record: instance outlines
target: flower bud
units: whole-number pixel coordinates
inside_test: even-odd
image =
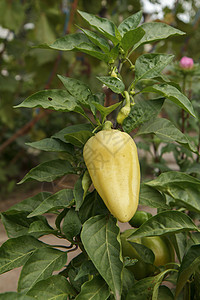
[[[186,69],[192,69],[194,64],[194,63],[193,59],[185,56],[183,57],[182,58],[179,63],[181,68]]]

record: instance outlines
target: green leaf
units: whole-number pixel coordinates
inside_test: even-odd
[[[106,119],[106,117],[118,107],[120,107],[118,106],[122,103],[121,102],[117,102],[119,103],[116,103],[110,106],[106,107],[98,103],[94,103],[94,104],[96,108],[100,113],[101,114],[102,122]]]
[[[8,292],[0,294],[0,300],[33,300],[33,298],[23,294],[15,292]]]
[[[32,253],[37,249],[42,247],[46,247],[47,245],[40,241],[39,241],[32,236],[20,236],[20,237],[7,240],[0,248],[0,274],[4,273],[18,267],[22,266],[27,260]]]
[[[121,79],[109,76],[101,76],[96,78],[98,79],[105,85],[109,88],[115,93],[119,94],[123,92],[125,90],[125,86],[123,82],[122,83]]]
[[[118,300],[121,298],[122,280],[121,276],[122,274],[123,264],[121,254],[119,239],[119,234],[120,234],[118,226],[116,224],[116,220],[112,217],[107,217],[100,215],[91,218],[84,223],[81,235],[81,239],[83,243],[84,247],[92,261],[102,277],[107,283],[113,292],[115,296],[116,300]]]
[[[18,108],[22,107],[29,108],[41,107],[45,109],[50,109],[58,111],[66,111],[66,112],[70,111],[81,112],[81,109],[78,104],[76,99],[65,90],[57,89],[53,89],[55,90],[45,90],[37,92],[34,94],[25,99],[23,102],[16,106],[13,107]]]
[[[140,26],[145,32],[145,34],[141,40],[135,45],[133,50],[134,50],[138,47],[143,44],[149,43],[160,40],[165,39],[171,36],[176,35],[184,35],[185,33],[179,30],[164,23],[156,22],[148,22],[146,23],[145,23]]]
[[[161,97],[163,98],[159,98],[151,100],[143,100],[141,99],[135,104],[131,107],[131,111],[127,118],[124,120],[123,125],[123,129],[128,133],[142,125],[144,123],[148,121],[152,118],[155,118],[160,111],[163,105],[165,98]]]
[[[95,100],[97,98],[95,98],[87,85],[81,81],[76,79],[58,75],[58,77],[62,82],[65,87],[71,96],[80,104],[88,108],[91,108],[92,112],[94,112],[93,104],[92,104]]]
[[[14,205],[8,209],[5,213],[8,215],[8,214],[12,214],[18,212],[26,212],[30,213],[38,206],[47,198],[52,194],[49,192],[40,192],[40,193],[32,197],[30,197]]]
[[[190,141],[188,137],[181,132],[178,128],[174,126],[172,122],[167,119],[161,118],[153,118],[150,120],[142,126],[140,128],[138,132],[137,133],[138,137],[139,135],[148,134],[155,134],[162,141],[167,143],[176,141],[178,143],[182,145],[195,153],[198,151],[196,149]]]
[[[135,63],[135,85],[139,80],[143,79],[152,78],[159,76],[160,72],[168,65],[169,65],[172,60],[174,56],[172,55],[164,54],[160,54],[148,53],[140,56],[137,59]]]
[[[114,44],[115,45],[119,42],[118,38],[116,36],[116,32],[118,36],[119,35],[120,35],[117,28],[113,22],[108,19],[95,16],[96,15],[91,14],[78,10],[78,12],[86,21],[88,23],[94,28],[98,31],[104,36],[112,41]]]
[[[120,46],[124,49],[125,52],[129,50],[131,48],[136,44],[139,43],[145,34],[145,32],[141,27],[137,27],[139,28],[133,29],[131,30],[126,32],[120,42]]]
[[[123,284],[122,295],[122,299],[127,299],[124,297],[126,297],[129,291],[132,287],[135,282],[135,279],[132,272],[126,268],[124,266],[123,273]]]
[[[51,48],[52,49],[63,50],[68,51],[76,49],[78,47],[80,47],[82,43],[87,43],[91,42],[89,40],[85,35],[85,34],[78,32],[79,33],[68,34],[63,37],[62,37],[58,39],[53,43],[50,45],[47,46]]]
[[[79,147],[83,147],[84,145],[91,136],[93,136],[93,135],[91,131],[82,130],[82,131],[70,133],[66,134],[64,137],[66,141],[74,145],[75,146]]]
[[[89,275],[96,275],[98,273],[94,265],[91,260],[87,260],[83,262],[80,267],[78,273],[75,278],[75,281],[79,279],[84,276]]]
[[[77,213],[74,208],[71,208],[67,213],[63,220],[62,230],[64,234],[67,237],[65,238],[71,242],[73,242],[73,238],[79,234],[81,230],[82,225]]]
[[[34,252],[26,262],[24,265],[20,274],[20,277],[18,283],[18,292],[22,292],[24,293],[31,289],[38,281],[45,279],[52,275],[53,271],[56,271],[61,269],[65,264],[67,260],[67,252],[64,252],[56,249],[50,248],[46,247],[48,248],[43,249],[39,249]]]
[[[83,196],[83,200],[84,200],[92,183],[92,181],[89,173],[87,169],[86,170],[83,175],[81,185],[82,183],[82,187],[84,192]]]
[[[65,189],[61,190],[47,198],[28,215],[28,217],[32,217],[34,216],[41,215],[52,210],[63,209],[61,208],[66,208],[72,205],[74,202],[73,190],[71,189]]]
[[[190,210],[193,211],[200,213],[199,192],[200,194],[200,180],[189,175],[185,173],[174,171],[170,171],[168,172],[162,173],[161,175],[154,180],[147,182],[146,185],[150,186],[153,188],[155,188],[161,192],[163,192],[170,196],[174,199],[176,200],[175,205],[180,205],[181,207],[185,207]]]
[[[7,215],[4,213],[1,214],[1,216],[2,222],[6,230],[7,234],[9,238],[14,238],[28,234],[28,231],[30,226],[32,222],[38,221],[38,218],[32,218],[28,219],[27,217],[27,213],[24,213],[18,212],[16,213],[11,215]],[[33,235],[36,237],[39,237],[37,236]]]
[[[55,275],[43,280],[41,280],[34,285],[28,292],[27,294],[35,299],[55,300],[61,300],[68,299],[68,296],[75,296],[76,292],[65,277],[59,275]]]
[[[146,299],[160,300],[160,298],[157,298],[158,293],[158,289],[166,274],[173,270],[166,270],[157,275],[152,277],[148,277],[138,281],[137,282],[133,284],[132,288],[130,289],[126,298],[126,300],[148,300]]]
[[[29,226],[28,233],[31,234],[38,234],[36,235],[41,236],[51,234],[56,234],[57,232],[57,230],[54,230],[48,223],[41,220],[37,220],[37,221],[31,223],[30,228]]]
[[[109,54],[105,53],[102,52],[100,48],[91,43],[83,43],[78,47],[77,46],[76,50],[87,54],[96,58],[103,61],[108,62],[110,58]]]
[[[124,20],[123,21],[118,27],[118,29],[122,37],[123,37],[124,34],[129,31],[136,28],[139,24],[141,20],[142,16],[142,11],[140,11],[130,16]]]
[[[177,298],[181,291],[188,281],[193,273],[199,268],[200,264],[200,244],[191,246],[183,258],[179,271],[177,281],[175,296],[177,300]]]
[[[105,300],[109,298],[110,292],[108,287],[106,283],[101,277],[102,276],[95,276],[94,278],[89,281],[85,282],[82,287],[80,292],[75,299],[78,300],[89,300],[93,299],[98,300]]]
[[[157,299],[160,300],[174,300],[174,296],[170,289],[166,286],[165,285],[161,285],[159,288],[159,290]]]
[[[84,200],[84,201],[79,210],[79,216],[81,220],[82,224],[83,223],[88,219],[93,216],[98,215],[104,214],[105,215],[109,214],[109,212],[103,201],[95,190],[94,191],[88,194]]]
[[[89,39],[90,40],[103,51],[105,52],[109,52],[110,51],[110,47],[108,41],[101,37],[97,34],[96,33],[86,29],[80,28]]]
[[[30,170],[18,184],[21,184],[26,181],[35,180],[42,182],[44,182],[42,181],[51,182],[56,179],[65,175],[69,174],[74,173],[74,171],[72,167],[68,161],[57,159],[58,160],[54,160],[48,161],[37,166]]]
[[[129,242],[136,251],[141,259],[143,261],[148,264],[153,264],[155,259],[155,255],[154,255],[153,251],[144,245],[129,241]]]
[[[93,129],[94,129],[91,124],[77,124],[79,125],[74,125],[66,127],[61,130],[57,133],[52,136],[53,138],[58,139],[66,143],[66,141],[65,136],[68,135],[73,135],[71,134],[79,135],[79,132],[86,131],[90,131],[91,133]]]
[[[76,210],[78,211],[80,208],[83,202],[84,198],[83,199],[84,193],[84,191],[82,185],[82,179],[83,178],[79,177],[75,184],[73,194],[74,192],[74,197],[76,205]]]
[[[183,213],[178,211],[172,210],[170,211],[165,211],[157,214],[149,219],[144,223],[130,236],[128,240],[132,241],[133,240],[140,237],[151,236],[155,236],[166,235],[172,233],[176,233],[186,231],[190,231],[197,230],[197,228],[190,217]]]
[[[152,208],[157,208],[166,209],[170,208],[166,205],[166,201],[162,194],[158,191],[151,187],[146,185],[143,182],[140,187],[139,204],[144,206],[148,206]]]
[[[189,99],[183,94],[175,87],[171,85],[165,84],[159,84],[161,85],[156,84],[155,85],[147,87],[146,88],[142,90],[142,93],[148,92],[157,93],[167,98],[183,109],[189,113],[194,117],[196,117],[193,107]]]
[[[177,257],[179,261],[180,262],[181,262],[187,248],[187,238],[188,240],[187,233],[185,232],[182,232],[175,234],[170,237],[171,242],[172,241],[174,248],[176,252]]]
[[[44,138],[46,139],[42,139],[42,140],[30,143],[27,143],[25,144],[36,149],[42,150],[43,151],[60,152],[66,152],[71,154],[75,153],[74,152],[73,146],[62,142],[62,141],[57,140],[53,138]]]

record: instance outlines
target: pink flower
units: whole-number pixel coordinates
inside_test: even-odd
[[[192,69],[194,64],[194,63],[193,59],[185,56],[183,57],[182,57],[179,63],[181,68],[186,69]]]

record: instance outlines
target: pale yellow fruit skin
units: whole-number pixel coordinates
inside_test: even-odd
[[[83,149],[83,156],[94,186],[111,213],[121,222],[128,222],[133,216],[137,210],[139,197],[140,183],[140,169],[136,145],[132,138],[128,134],[117,130],[112,129],[108,130],[102,130],[88,140]]]

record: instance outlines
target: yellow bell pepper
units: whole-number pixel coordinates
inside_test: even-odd
[[[128,222],[133,216],[137,210],[139,197],[140,183],[140,168],[138,159],[137,148],[131,136],[127,133],[112,129],[107,129],[99,132],[89,139],[86,143],[83,150],[83,156],[94,186],[109,210],[120,222]]]

